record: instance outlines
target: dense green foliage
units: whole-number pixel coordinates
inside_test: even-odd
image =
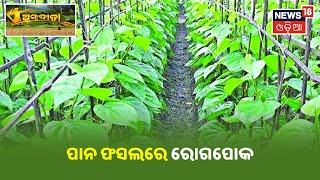
[[[318,118],[320,113],[319,104],[319,84],[309,81],[307,85],[306,96],[309,102],[302,106],[301,97],[303,74],[291,58],[286,59],[282,53],[268,38],[267,47],[264,46],[265,40],[259,30],[250,24],[248,20],[240,17],[234,8],[240,6],[241,10],[249,14],[253,3],[249,1],[244,5],[231,2],[228,6],[232,11],[228,12],[215,3],[210,4],[203,1],[190,1],[185,3],[188,20],[187,25],[190,34],[188,38],[191,42],[190,51],[195,57],[187,64],[196,69],[194,76],[196,83],[195,93],[196,101],[200,104],[199,111],[199,121],[208,121],[200,129],[202,143],[207,144],[223,144],[232,145],[252,143],[259,146],[265,144],[271,139],[272,135],[285,137],[286,141],[292,141],[297,143],[301,141],[305,144],[319,144],[319,123]],[[317,9],[313,23],[311,47],[319,49],[318,38],[320,14]],[[255,20],[258,24],[262,24],[264,16],[264,1],[257,1],[255,8]],[[279,91],[278,62],[278,55],[281,63],[285,63],[284,83]],[[309,68],[315,73],[320,73],[318,57],[312,54],[309,60]],[[291,43],[289,47],[298,58],[304,59],[304,51]],[[278,7],[278,1],[270,0],[268,12]],[[280,131],[273,133],[277,128],[275,124],[275,117],[280,119]],[[271,19],[270,16],[266,26],[267,32],[271,33]],[[288,1],[282,7],[294,8],[295,4]],[[304,36],[295,35],[291,38],[300,41],[304,41]],[[288,41],[284,39],[281,44],[288,47]],[[304,4],[308,2],[301,2],[298,7]],[[275,115],[278,109],[280,115]],[[281,96],[278,102],[279,92]]]
[[[158,113],[164,108],[163,95],[163,74],[165,70],[170,49],[169,43],[174,41],[177,5],[168,1],[141,2],[129,9],[127,4],[121,4],[120,8],[128,11],[114,17],[112,22],[110,17],[106,15],[106,21],[111,23],[102,29],[94,43],[89,46],[89,57],[81,56],[72,63],[68,63],[69,72],[65,72],[52,86],[53,87],[39,98],[39,105],[41,109],[41,115],[45,120],[44,133],[47,138],[68,143],[72,143],[81,137],[88,139],[103,139],[113,127],[118,126],[131,127],[137,134],[148,133],[151,127],[154,113]],[[15,116],[15,112],[22,107],[34,93],[34,89],[39,89],[49,81],[68,60],[72,55],[77,53],[85,44],[81,36],[82,30],[79,25],[77,29],[78,36],[73,38],[59,38],[51,44],[50,52],[51,70],[46,70],[46,48],[32,54],[35,65],[37,86],[30,85],[30,77],[27,70],[26,64],[23,60],[13,67],[11,73],[12,77],[8,77],[8,72],[2,72],[0,78],[1,93],[0,108],[0,122],[3,127]],[[21,38],[5,38],[1,35],[2,46],[0,50],[1,62],[4,58],[8,62],[23,54],[23,46]],[[13,132],[18,132],[29,123],[33,123],[35,119],[34,109],[30,108],[21,118],[17,128],[6,136],[10,139],[15,139],[18,134]],[[85,1],[85,17],[99,12],[99,1]],[[99,18],[87,22],[86,26],[89,30],[90,37],[94,37],[101,28],[99,24]],[[35,42],[42,42],[45,38],[29,38],[31,48]],[[117,14],[118,10],[113,7],[113,14]],[[32,133],[23,135],[33,136]],[[104,14],[110,14],[109,10]],[[76,22],[82,22],[79,18]],[[54,119],[50,118],[53,113]],[[109,0],[104,3],[109,4]]]
[[[40,117],[45,137],[50,140],[62,142],[66,144],[76,144],[81,140],[108,142],[108,136],[114,132],[120,134],[124,132],[142,135],[149,135],[156,114],[162,113],[166,106],[164,90],[165,73],[169,56],[171,53],[170,44],[174,42],[178,13],[178,2],[171,0],[139,2],[132,0],[105,11],[105,16],[99,15],[101,9],[110,4],[110,0],[78,1],[85,4],[83,10],[77,5],[79,15],[84,15],[84,20],[78,15],[77,36],[70,38],[58,38],[50,43],[48,47],[33,52],[32,59],[36,66],[32,67],[25,61],[21,61],[4,71],[0,72],[0,132],[8,126],[19,112],[38,91],[49,84],[49,88],[38,100],[38,105],[34,104],[20,117],[19,121],[6,135],[7,140],[15,142],[29,142],[35,140],[36,134],[41,134],[37,123]],[[187,39],[190,43],[188,50],[193,57],[186,65],[194,70],[195,87],[194,92],[198,108],[200,145],[229,146],[251,145],[257,148],[275,144],[290,145],[299,145],[313,149],[320,147],[320,129],[319,125],[320,105],[319,84],[309,78],[295,59],[288,56],[283,49],[290,51],[316,78],[320,73],[319,53],[320,49],[320,22],[319,1],[315,5],[316,12],[312,22],[310,45],[312,52],[308,58],[308,35],[298,35],[287,37],[271,35],[271,10],[279,7],[279,0],[259,1],[223,1],[191,0],[183,2],[187,19],[187,28],[189,32]],[[31,48],[46,40],[45,38],[8,38],[1,34],[0,39],[1,43],[0,54],[0,66],[15,60],[22,55],[26,55],[28,48],[23,42],[27,41]],[[291,9],[307,4],[307,1],[299,1],[298,5],[286,0],[280,7]],[[53,85],[50,82],[66,64],[67,68]],[[74,61],[68,62],[78,51],[82,53]],[[31,76],[35,69],[35,81]],[[33,107],[39,107],[39,115]],[[94,19],[88,17],[98,13]],[[252,19],[243,18],[242,13]],[[270,34],[269,38],[261,29]],[[2,30],[5,23],[1,23]],[[255,21],[258,27],[254,26]]]

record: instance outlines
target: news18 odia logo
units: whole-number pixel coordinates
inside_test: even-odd
[[[272,34],[281,35],[291,35],[306,34],[307,28],[307,19],[309,18],[313,18],[314,16],[314,6],[312,5],[306,5],[301,7],[303,8],[301,9],[274,9],[272,12],[273,17],[272,22]]]

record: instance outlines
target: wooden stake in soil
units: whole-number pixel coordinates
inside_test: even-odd
[[[78,0],[79,10],[80,17],[82,29],[83,40],[84,42],[84,46],[88,46],[90,42],[88,34],[86,27],[84,15],[83,1],[82,0]],[[94,98],[90,96],[90,105],[91,113],[93,118],[95,117],[94,108]],[[85,58],[86,64],[88,64],[89,58],[89,50],[87,47],[85,50]],[[111,1],[112,3],[112,0]]]
[[[266,26],[268,21],[268,0],[264,0],[264,10],[262,29],[265,30],[266,30]],[[265,35],[263,33],[262,36],[262,40],[264,40],[264,56],[267,56],[268,54],[268,41]],[[268,76],[267,78],[268,69],[266,65],[264,68],[264,83],[267,84],[268,84]],[[259,60],[260,59],[262,58],[262,53],[263,41],[260,41]]]
[[[282,93],[283,78],[282,75],[285,70],[285,66],[284,68],[282,62],[281,49],[279,49],[278,52],[278,86],[277,101],[281,103]],[[273,133],[274,131],[279,129],[279,121],[281,109],[281,107],[279,107],[276,111],[275,116],[273,122],[273,126],[271,134],[271,138],[273,135]],[[281,35],[278,35],[277,38],[278,41],[281,45],[282,40]],[[279,0],[279,4],[278,8],[281,9],[283,1],[281,0]]]
[[[312,19],[309,18],[307,21],[307,27],[306,42],[305,53],[305,57],[304,62],[307,67],[309,66],[310,50],[310,43],[312,39],[312,31],[311,33],[312,27]],[[308,84],[307,83],[309,79],[309,76],[306,74],[304,74],[303,79],[302,88],[301,101],[301,105],[304,105],[306,101],[306,93]],[[313,0],[309,0],[309,5],[313,5]]]
[[[23,42],[23,45],[25,53],[24,55],[27,66],[28,73],[31,79],[31,87],[34,87],[34,92],[38,91],[37,90],[37,84],[36,80],[34,67],[34,63],[30,48],[28,41],[29,40],[25,37],[22,38]],[[40,137],[45,137],[43,136],[42,127],[42,123],[40,109],[38,104],[38,100],[37,99],[33,102],[33,106],[35,115],[35,123],[37,132]]]
[[[103,23],[104,16],[103,18],[103,16],[104,8],[102,0],[99,0],[99,17],[100,27],[102,27]]]
[[[4,82],[5,90],[8,95],[9,93],[9,88],[11,83],[12,75],[11,69],[8,69],[8,77]],[[3,19],[5,19],[5,15],[6,17],[4,9],[5,7],[5,2],[6,1],[2,0],[2,5],[3,15]],[[6,49],[10,48],[8,46],[8,42],[6,37],[3,37],[3,42],[5,45]],[[3,62],[6,63],[7,63],[7,61],[5,57],[3,55]]]

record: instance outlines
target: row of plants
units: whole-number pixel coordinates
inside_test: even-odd
[[[33,89],[39,89],[53,77],[62,66],[66,64],[69,58],[84,46],[88,46],[88,54],[84,54],[71,63],[67,64],[69,69],[53,84],[51,89],[38,99],[44,126],[43,130],[45,137],[51,140],[70,144],[95,140],[102,143],[108,142],[108,133],[116,129],[122,129],[132,131],[139,134],[147,134],[152,126],[153,115],[160,112],[165,106],[163,99],[163,74],[165,70],[170,49],[169,43],[174,41],[175,28],[176,24],[177,6],[170,0],[163,1],[141,2],[130,8],[127,3],[120,5],[120,9],[126,12],[116,16],[119,12],[116,8],[112,8],[115,18],[108,16],[111,12],[107,12],[104,21],[111,24],[103,27],[98,18],[86,22],[88,36],[92,38],[99,32],[94,43],[87,45],[82,37],[83,29],[77,27],[77,36],[73,38],[59,38],[51,44],[49,49],[43,49],[33,54],[35,64],[37,87],[32,87],[25,62],[20,62],[11,69],[12,78],[8,76],[8,72],[2,72],[0,78],[0,113],[1,125],[4,126],[15,116],[15,112],[23,106],[33,94]],[[35,114],[34,109],[30,108],[20,119],[20,123],[5,136],[11,141],[22,142],[36,139],[34,126]],[[6,40],[6,44],[1,44],[0,55],[2,59],[11,60],[24,53],[21,38],[5,38],[1,36],[2,40]],[[84,5],[84,16],[86,17],[99,12],[99,1],[86,1]],[[51,65],[50,71],[46,69],[46,50],[49,50]],[[42,41],[44,38],[29,38],[30,46],[37,41]],[[6,88],[6,82],[11,82]],[[76,21],[81,23],[81,18]]]
[[[191,43],[189,48],[194,57],[186,64],[195,69],[194,75],[196,86],[194,91],[199,108],[199,120],[205,124],[199,128],[201,144],[212,145],[225,145],[234,146],[251,144],[255,148],[265,147],[271,139],[273,143],[281,142],[281,144],[301,145],[302,147],[319,148],[319,121],[320,107],[319,84],[311,81],[307,82],[306,97],[308,101],[304,105],[301,101],[303,81],[303,74],[291,58],[286,58],[273,42],[263,36],[256,27],[252,26],[249,21],[237,15],[237,9],[247,14],[251,14],[253,6],[255,11],[253,19],[262,26],[266,14],[270,14],[265,28],[271,35],[271,10],[279,7],[278,0],[268,0],[268,10],[264,13],[264,1],[257,1],[254,7],[249,0],[244,4],[238,4],[238,1],[229,1],[223,5],[232,11],[229,12],[222,8],[218,2],[192,0],[184,3],[187,14],[187,27],[189,31],[188,39]],[[319,50],[318,34],[320,21],[319,4],[316,4],[315,16],[313,22],[311,47]],[[290,49],[299,59],[303,60],[305,51],[287,40],[283,39],[282,44]],[[320,62],[318,57],[311,53],[309,60],[309,69],[316,74],[320,73],[319,66]],[[283,86],[279,85],[278,68],[278,60],[284,64],[284,78]],[[295,8],[295,3],[286,0],[282,8]],[[297,35],[291,37],[300,42],[304,40],[305,36]],[[297,6],[305,5],[309,2],[302,1]],[[279,121],[278,128],[276,121],[276,117]]]

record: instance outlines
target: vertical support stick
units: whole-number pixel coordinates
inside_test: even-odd
[[[255,16],[255,12],[256,0],[252,0],[251,3],[252,1],[251,8],[251,17],[253,20]],[[248,52],[246,53],[250,54],[251,47],[252,35],[251,33],[249,36],[249,41]]]
[[[87,46],[90,41],[89,40],[88,34],[87,32],[85,20],[84,15],[83,1],[82,0],[78,0],[79,10],[80,19],[81,23],[83,39],[85,46]],[[90,104],[92,117],[94,118],[95,116],[93,109],[94,109],[94,100],[91,96],[90,99]],[[87,64],[89,60],[89,49],[87,48],[85,48],[85,60]]]
[[[285,71],[285,66],[283,70],[283,68],[281,59],[281,55],[282,53],[280,48],[278,51],[279,52],[278,59],[278,88],[277,97],[277,101],[281,103],[282,94],[282,90],[283,80],[282,74],[285,74],[281,71]],[[281,107],[279,107],[276,111],[276,113],[273,122],[273,126],[271,134],[271,138],[273,135],[273,133],[274,131],[279,129],[279,122],[281,110]],[[282,7],[283,0],[279,0],[279,4],[278,8],[281,9]],[[277,39],[280,44],[282,40],[281,38],[281,35],[279,35],[278,34]]]
[[[268,7],[269,9],[268,4],[268,0],[264,0],[264,11],[263,26],[263,30],[266,30],[266,26],[268,21],[268,11],[269,13]],[[268,54],[268,40],[266,36],[264,35],[263,34],[264,44],[264,55],[267,56]],[[264,80],[265,84],[268,84],[268,76],[267,78],[268,69],[266,65],[264,68]]]
[[[99,0],[99,9],[100,9],[99,13],[100,27],[104,26],[103,25],[103,16],[104,8],[102,0]]]
[[[287,46],[289,50],[291,42],[292,38],[292,35],[289,35],[288,38],[288,46]],[[296,0],[295,10],[296,9],[298,9],[299,0]]]
[[[120,8],[120,0],[117,0],[117,7],[118,15],[117,16],[119,25],[121,23],[120,20],[120,11],[121,13]]]
[[[220,8],[221,14],[221,22],[223,25],[224,21],[224,10],[221,6]],[[223,1],[225,0],[221,0],[221,4],[223,5]]]
[[[105,24],[105,0],[102,0],[102,4],[103,8],[102,15],[103,21],[102,19],[102,24]]]
[[[311,33],[312,25],[312,19],[309,18],[307,21],[307,27],[306,42],[305,53],[305,57],[304,62],[307,67],[308,67],[309,63],[310,53],[310,42],[312,38],[312,31]],[[304,105],[306,101],[306,93],[308,84],[307,83],[309,78],[307,74],[304,74],[303,78],[302,91],[301,100],[301,104]],[[313,0],[309,0],[309,5],[313,5]]]
[[[46,49],[45,47],[46,52],[45,50],[46,60],[46,69],[48,72],[51,68],[50,57],[50,50],[49,39],[47,36],[45,39],[46,46],[45,44]]]
[[[37,90],[37,84],[36,80],[34,66],[34,62],[28,41],[29,40],[25,37],[22,38],[23,41],[24,53],[25,51],[24,56],[27,66],[28,73],[31,79],[31,87],[33,87],[33,91],[36,92]],[[40,137],[43,137],[42,126],[42,122],[41,118],[40,109],[38,105],[38,100],[36,100],[33,102],[33,106],[35,114],[35,123],[37,132]]]
[[[7,94],[9,94],[9,89],[12,77],[12,73],[10,67],[8,70],[8,77],[4,82],[5,89]],[[5,2],[6,1],[2,0],[3,17],[4,20],[5,18],[5,9],[4,11],[5,7]],[[6,37],[3,37],[3,42],[5,45],[6,49],[10,48],[8,46],[8,42]],[[7,63],[7,59],[3,56],[3,60],[4,64]]]
[[[87,37],[88,35],[88,41],[90,39],[91,25],[90,26],[91,19],[89,18],[89,22],[88,20],[89,23]],[[88,1],[88,13],[90,18],[91,4],[90,1]]]
[[[81,23],[82,31],[82,35],[84,42],[85,45],[87,45],[89,41],[88,36],[87,30],[86,28],[86,24],[84,16],[84,11],[83,2],[82,0],[78,0],[79,10],[79,14]],[[89,50],[87,47],[85,50],[85,57],[87,61],[89,58]]]
[[[50,48],[49,39],[47,36],[45,39],[45,44],[46,42],[45,47],[46,63],[46,71],[49,71],[51,69],[50,54]],[[54,120],[54,111],[52,108],[49,113],[50,115],[50,120]],[[44,0],[44,3],[48,3],[48,0]]]
[[[112,30],[113,28],[113,0],[110,0],[110,9],[109,7],[110,13],[110,23]]]
[[[136,4],[137,8],[136,6],[136,11],[139,12],[139,3],[140,5],[139,0],[136,0]]]

